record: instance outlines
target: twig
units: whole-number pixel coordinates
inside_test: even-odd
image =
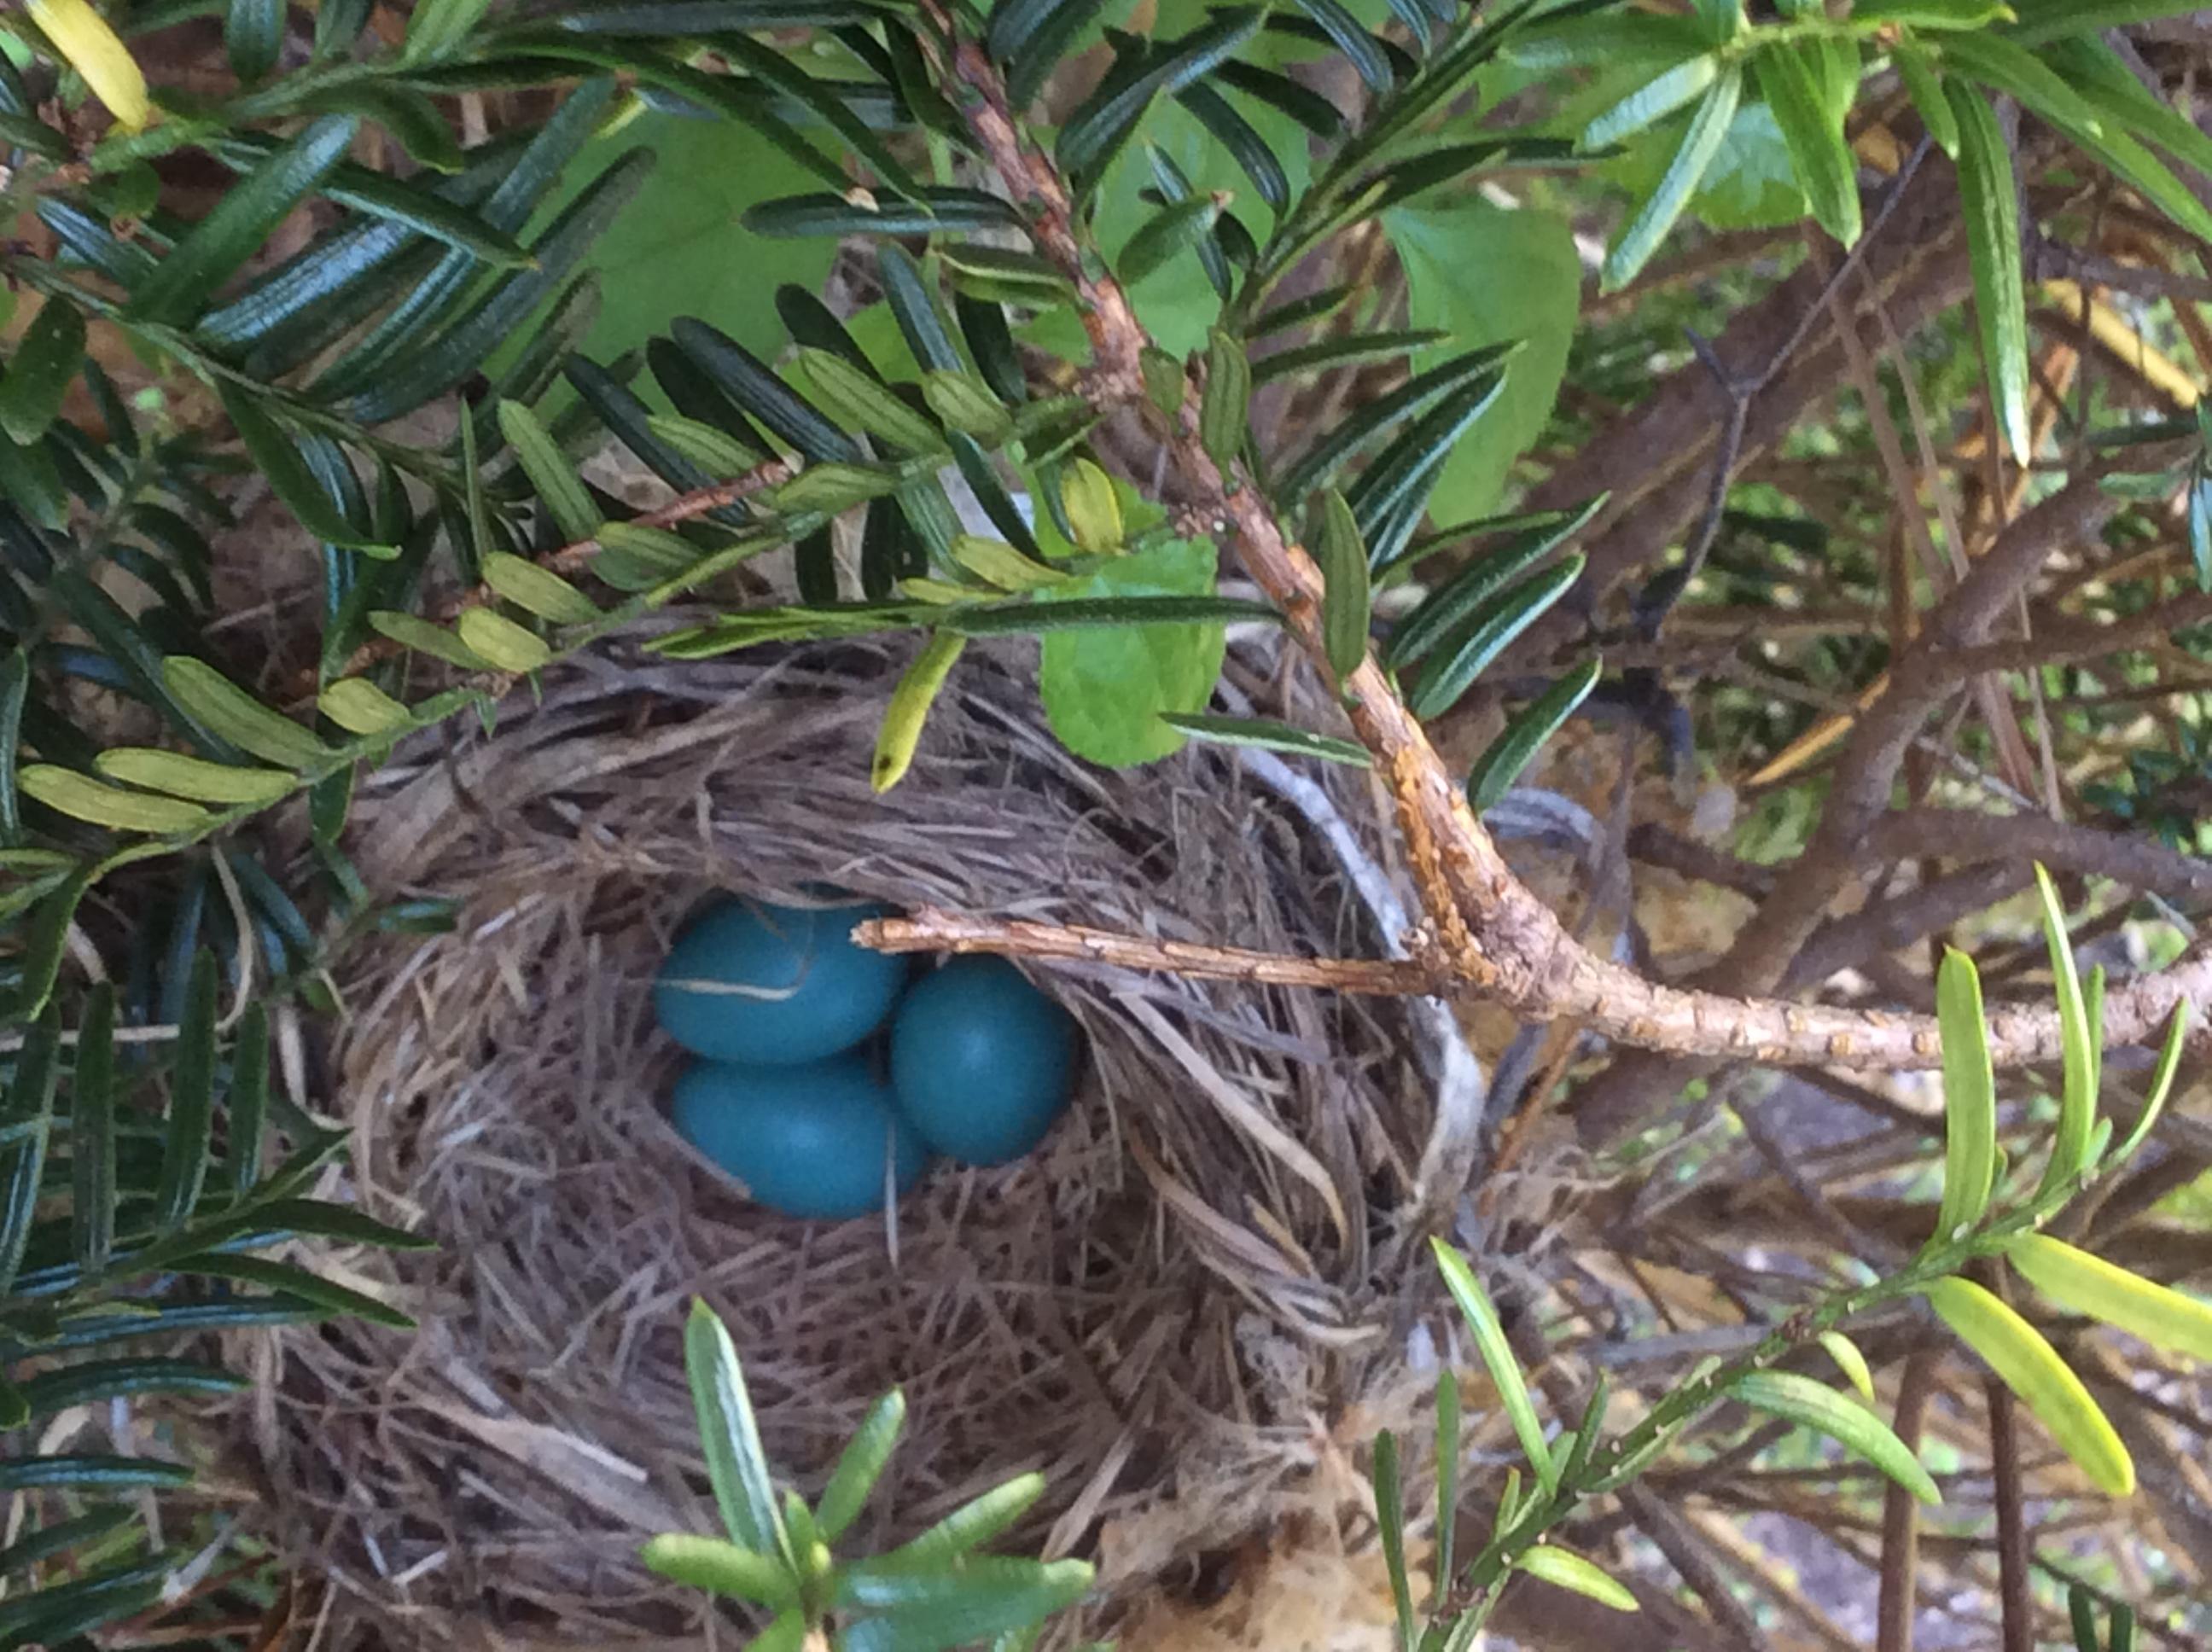
[[[1433,993],[1440,984],[1434,970],[1417,962],[1298,957],[1236,948],[1139,938],[1097,929],[1020,920],[993,920],[922,907],[906,918],[870,920],[855,927],[854,938],[862,945],[892,953],[923,951],[977,952],[1095,964],[1193,978],[1322,988],[1365,994],[1396,996]]]
[[[2015,1405],[2011,1390],[1994,1377],[1984,1382],[1997,1527],[2003,1652],[2034,1652],[2034,1614]]]
[[[1917,1498],[1893,1481],[1885,1489],[1875,1652],[1912,1652],[1915,1629],[1919,1527]],[[1916,1455],[1939,1356],[1923,1350],[1909,1355],[1902,1369],[1892,1430]]]

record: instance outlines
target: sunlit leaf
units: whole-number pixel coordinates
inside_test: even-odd
[[[694,1303],[684,1333],[686,1369],[710,1479],[725,1525],[739,1546],[757,1554],[779,1556],[788,1567],[792,1557],[736,1349],[721,1322],[702,1302]]]
[[[1749,1407],[1806,1427],[1834,1440],[1929,1505],[1941,1503],[1941,1493],[1913,1452],[1879,1417],[1863,1405],[1811,1379],[1792,1372],[1765,1370],[1746,1374],[1728,1385],[1728,1394]]]
[[[1993,1066],[1978,971],[1970,957],[1954,949],[1947,949],[1937,976],[1937,1013],[1942,1048],[1946,1131],[1946,1157],[1942,1202],[1930,1243],[1948,1243],[1979,1221],[1988,1205],[1996,1167],[1996,1114]]]
[[[1724,141],[1741,99],[1742,70],[1732,63],[1705,92],[1665,173],[1607,255],[1603,270],[1603,286],[1607,292],[1619,289],[1635,277],[1667,236],[1702,179]]]
[[[674,1534],[654,1536],[644,1545],[640,1556],[647,1569],[676,1582],[781,1609],[797,1600],[799,1584],[782,1561],[747,1550],[721,1539]]]
[[[1477,1349],[1498,1392],[1500,1402],[1540,1482],[1548,1494],[1556,1485],[1558,1466],[1549,1450],[1522,1372],[1488,1295],[1465,1260],[1441,1239],[1431,1238],[1431,1244],[1447,1286],[1476,1343]]]
[[[1554,1586],[1566,1588],[1616,1611],[1628,1613],[1640,1610],[1634,1595],[1592,1562],[1548,1542],[1528,1550],[1515,1559],[1516,1568]]]
[[[515,452],[516,459],[568,544],[587,538],[600,517],[586,488],[538,416],[527,406],[512,400],[502,400],[496,410],[500,431]]]
[[[126,131],[137,131],[146,126],[154,114],[143,72],[121,39],[87,0],[25,0],[28,15]]]
[[[352,734],[368,736],[392,733],[410,726],[413,720],[407,708],[374,683],[362,677],[344,677],[329,683],[319,693],[317,704],[324,715]]]
[[[2054,976],[2062,1045],[2063,1078],[2059,1114],[2041,1190],[2047,1193],[2060,1187],[2085,1168],[2096,1113],[2095,1078],[2096,1044],[2102,1032],[2088,1024],[2086,998],[2067,932],[2064,908],[2046,869],[2036,866],[2037,885],[2047,948]]]
[[[1921,1291],[1946,1324],[1983,1358],[2099,1489],[2113,1497],[2130,1496],[2136,1483],[2133,1461],[2112,1424],[2080,1380],[2026,1319],[1984,1288],[1964,1278],[1948,1278],[1929,1283]]]
[[[23,795],[73,818],[118,830],[162,835],[194,830],[210,820],[209,811],[195,803],[110,787],[75,770],[48,764],[30,764],[21,769],[17,780]]]
[[[2126,1332],[2148,1344],[2212,1364],[2212,1308],[2193,1297],[2142,1278],[2087,1252],[2042,1234],[2029,1234],[2018,1240],[2006,1253],[2012,1264],[2033,1286],[2062,1307]]]
[[[162,678],[172,693],[202,724],[233,744],[271,764],[295,771],[320,766],[332,756],[331,750],[310,731],[258,700],[205,662],[187,655],[170,655],[161,662]]]
[[[514,673],[534,671],[550,663],[552,650],[534,634],[488,608],[471,608],[459,614],[454,624],[464,647],[500,671]]]
[[[270,804],[290,794],[299,783],[292,773],[215,762],[167,750],[138,747],[119,747],[103,751],[95,760],[94,767],[102,776],[123,784],[217,806]]]

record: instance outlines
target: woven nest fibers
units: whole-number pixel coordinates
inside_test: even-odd
[[[653,1024],[648,987],[678,922],[712,890],[789,901],[827,883],[880,901],[1295,951],[1375,953],[1402,923],[1370,853],[1376,807],[1364,775],[1209,748],[1127,774],[1095,770],[1060,750],[1020,672],[965,665],[934,710],[914,774],[884,798],[870,793],[867,760],[902,646],[803,651],[714,669],[597,659],[502,712],[495,737],[404,752],[361,800],[362,866],[381,891],[458,902],[450,933],[379,941],[355,961],[330,1066],[362,1204],[437,1241],[434,1253],[340,1258],[341,1275],[416,1314],[412,1335],[353,1324],[283,1333],[252,1425],[284,1541],[331,1581],[322,1646],[640,1646],[735,1644],[744,1625],[642,1570],[636,1548],[653,1531],[714,1529],[679,1347],[688,1300],[703,1297],[731,1326],[778,1470],[810,1494],[872,1399],[902,1386],[910,1424],[856,1539],[891,1543],[1008,1474],[1040,1469],[1052,1490],[1009,1546],[1097,1558],[1102,1586],[1087,1628],[1131,1623],[1131,1606],[1223,1587],[1231,1558],[1357,1504],[1346,1455],[1409,1390],[1401,1287],[1429,1291],[1419,1240],[1450,1181],[1464,1084],[1465,1059],[1435,1007],[1086,969],[1036,977],[1080,1020],[1089,1046],[1076,1105],[1029,1158],[989,1171],[938,1163],[890,1218],[808,1224],[765,1211],[676,1136],[662,1110],[680,1056]]]

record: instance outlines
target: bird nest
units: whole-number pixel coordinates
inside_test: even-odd
[[[694,1645],[714,1607],[643,1571],[637,1546],[651,1532],[714,1528],[679,1348],[688,1301],[702,1297],[730,1324],[779,1470],[811,1491],[872,1399],[902,1387],[910,1426],[856,1538],[891,1543],[1012,1473],[1042,1470],[1051,1491],[1010,1544],[1100,1561],[1091,1627],[1131,1622],[1130,1606],[1230,1588],[1234,1559],[1317,1526],[1359,1539],[1350,1449],[1407,1403],[1408,1289],[1428,1290],[1419,1242],[1455,1198],[1475,1112],[1469,1058],[1440,1007],[1079,966],[1036,976],[1084,1026],[1089,1051],[1077,1103],[1037,1152],[1000,1169],[937,1165],[889,1217],[820,1224],[769,1212],[686,1145],[662,1111],[679,1054],[653,1027],[648,987],[681,916],[710,890],[785,899],[828,883],[884,902],[1309,954],[1387,951],[1402,931],[1365,775],[1212,747],[1119,774],[1072,759],[1047,732],[1026,676],[988,658],[962,669],[934,710],[914,773],[885,797],[870,792],[868,756],[904,645],[808,649],[678,671],[641,659],[589,660],[448,745],[404,750],[357,804],[362,866],[380,894],[454,903],[450,930],[368,944],[341,983],[350,1011],[326,1057],[362,1206],[437,1242],[434,1252],[341,1257],[338,1275],[416,1315],[411,1335],[355,1323],[282,1333],[255,1420],[276,1530],[330,1582],[322,1647]]]

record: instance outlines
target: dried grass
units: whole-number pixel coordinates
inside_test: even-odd
[[[659,1100],[678,1057],[651,1025],[646,988],[676,924],[702,893],[720,887],[785,899],[822,880],[881,899],[1299,951],[1378,951],[1401,926],[1374,854],[1374,795],[1356,773],[1305,777],[1212,750],[1121,774],[1077,763],[1050,738],[1020,672],[966,665],[935,713],[915,774],[884,799],[869,793],[866,757],[902,645],[671,671],[640,660],[592,661],[503,715],[496,739],[404,754],[359,805],[363,866],[380,889],[461,901],[453,934],[372,944],[342,984],[353,1011],[329,1054],[365,1206],[437,1238],[434,1254],[352,1257],[348,1277],[419,1315],[413,1337],[352,1326],[283,1333],[255,1418],[276,1526],[331,1579],[320,1646],[736,1646],[738,1626],[641,1572],[635,1546],[653,1529],[712,1529],[678,1347],[687,1299],[702,1296],[732,1323],[775,1461],[810,1487],[875,1394],[902,1385],[911,1422],[861,1539],[893,1540],[1012,1472],[1042,1469],[1053,1490],[1018,1541],[1103,1559],[1103,1621],[1182,1622],[1163,1604],[1287,1528],[1332,1530],[1358,1498],[1348,1449],[1406,1400],[1407,1289],[1429,1289],[1413,1240],[1468,1133],[1467,1059],[1430,1007],[1085,970],[1040,978],[1082,1020],[1091,1052],[1078,1107],[1036,1156],[998,1171],[937,1167],[890,1221],[801,1224],[754,1207],[665,1124]],[[1341,1579],[1304,1589],[1339,1614],[1372,1588]]]

